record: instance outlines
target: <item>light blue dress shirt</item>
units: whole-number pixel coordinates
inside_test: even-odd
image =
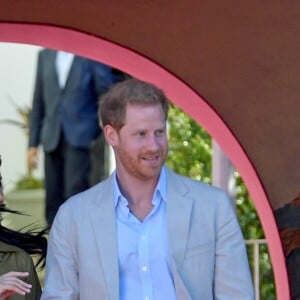
[[[152,202],[154,206],[150,213],[142,222],[138,219],[129,211],[127,199],[121,193],[117,182],[116,173],[114,173],[114,197],[116,213],[118,246],[119,264],[120,300],[171,300],[176,299],[176,294],[170,266],[167,231],[166,210],[166,176],[165,171],[163,168],[158,183],[153,196]]]

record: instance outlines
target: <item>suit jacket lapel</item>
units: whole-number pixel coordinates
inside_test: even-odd
[[[181,300],[190,300],[192,299],[183,282],[180,276],[180,273],[185,255],[188,241],[190,221],[193,204],[193,200],[187,196],[188,188],[181,182],[180,177],[167,168],[167,217],[169,237],[169,243],[171,258],[171,268],[173,275],[177,298]]]
[[[51,82],[51,88],[58,89],[60,89],[59,85],[58,76],[56,68],[56,55],[57,51],[52,50],[48,49],[45,53],[45,56],[43,62],[45,71],[43,72],[47,72],[46,78],[43,79]]]
[[[114,215],[115,211],[114,207],[111,176],[100,191],[99,189],[99,194],[95,202],[95,205],[91,211],[90,217],[96,242],[101,261],[103,272],[110,297],[110,299],[119,299],[119,281],[118,256],[116,236],[116,224]]]
[[[110,177],[99,191],[99,196],[95,200],[95,204],[91,211],[90,218],[98,250],[101,260],[107,288],[111,299],[119,299],[119,283],[118,254],[116,236],[116,224],[114,215],[115,211],[113,199],[113,192],[112,177]],[[188,241],[190,218],[192,212],[193,200],[187,197],[188,188],[182,184],[178,175],[167,169],[167,217],[170,251],[172,260],[175,264],[175,271],[172,265],[173,272],[180,271],[184,258]],[[183,299],[190,299],[188,296],[180,298]],[[176,273],[175,279],[178,277]],[[180,289],[180,292],[184,289]],[[187,294],[184,290],[186,296]]]
[[[169,237],[170,252],[173,259],[178,270],[180,270],[183,262],[186,250],[188,240],[189,232],[190,219],[192,211],[193,200],[187,197],[188,189],[185,185],[182,184],[180,177],[173,172],[167,169],[167,217]]]

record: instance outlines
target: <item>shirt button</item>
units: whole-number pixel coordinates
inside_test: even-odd
[[[142,235],[141,238],[141,240],[144,240],[142,241],[146,240],[146,236],[144,235]]]
[[[148,270],[147,266],[143,266],[142,269],[142,271],[147,272]]]
[[[143,299],[145,300],[149,300],[151,299],[147,296]]]

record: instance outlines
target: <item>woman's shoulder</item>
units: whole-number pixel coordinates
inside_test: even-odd
[[[2,255],[4,261],[1,262],[1,266],[3,262],[5,265],[9,265],[11,269],[11,267],[15,267],[19,270],[25,269],[26,271],[30,266],[30,269],[33,265],[33,261],[31,257],[27,252],[20,248],[16,246],[0,241],[0,252]],[[1,268],[3,267],[2,265]]]
[[[0,242],[0,252],[25,252],[24,250],[18,247],[8,243],[1,241]]]
[[[35,269],[33,260],[31,256],[24,250],[20,248],[10,244],[0,241],[0,276],[11,271],[28,272],[29,276],[24,279],[24,281],[32,285],[31,293],[26,296],[26,299],[31,300],[40,299],[41,293],[41,288],[38,276]],[[13,295],[8,298],[11,299],[22,299],[17,295]]]

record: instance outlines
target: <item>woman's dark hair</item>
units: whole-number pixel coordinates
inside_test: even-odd
[[[35,266],[40,266],[42,269],[45,265],[45,259],[47,251],[47,239],[45,235],[48,233],[48,228],[39,231],[34,229],[29,229],[25,231],[21,230],[22,231],[17,231],[13,230],[1,225],[1,220],[0,223],[0,241],[4,242],[22,249],[31,255],[36,255],[40,256]],[[0,215],[2,212],[9,213],[22,214],[20,212],[8,209],[2,204],[0,207]],[[2,192],[2,179],[0,173],[0,192]],[[1,155],[0,157],[0,167],[1,165]]]

